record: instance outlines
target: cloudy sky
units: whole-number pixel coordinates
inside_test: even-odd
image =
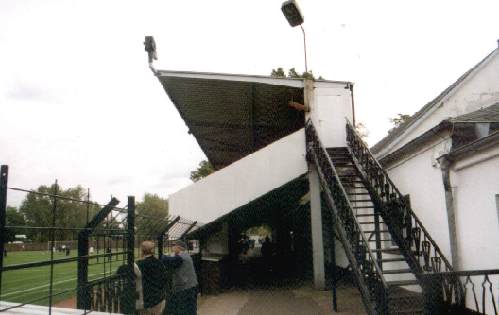
[[[288,26],[280,10],[281,0],[145,1],[78,1],[0,0],[0,163],[10,165],[10,186],[32,188],[58,180],[64,188],[78,184],[91,189],[93,199],[105,203],[111,194],[126,202],[126,195],[142,196],[144,192],[157,193],[165,197],[190,183],[189,174],[204,156],[157,80],[148,69],[143,44],[144,35],[155,35],[159,58],[156,67],[162,69],[223,72],[267,75],[275,67],[304,69],[301,32]],[[354,81],[357,116],[370,130],[369,143],[373,144],[384,136],[390,127],[388,118],[400,113],[412,114],[495,48],[499,37],[499,2],[495,0],[459,1],[455,0],[373,1],[300,0],[300,4],[305,17],[309,55],[309,68],[326,79]],[[12,193],[9,197],[9,204],[18,204],[23,195]]]

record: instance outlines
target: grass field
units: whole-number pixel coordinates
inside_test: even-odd
[[[50,277],[50,266],[43,266],[24,269],[20,270],[6,271],[2,273],[2,290],[0,298],[3,301],[29,303],[33,300],[46,297],[31,304],[48,305],[48,300]],[[72,290],[71,292],[53,297],[53,304],[76,295],[77,275],[77,261],[73,262],[65,263],[54,265],[53,270],[53,295],[67,290]],[[4,261],[4,266],[14,265],[23,263],[50,260],[50,252],[46,251],[26,251],[24,252],[9,252]],[[98,264],[96,259],[91,259],[89,269],[89,280],[99,279],[106,275],[113,274],[122,263],[122,256],[120,255],[117,262],[115,256],[111,262],[104,263],[104,257],[100,258]],[[65,254],[55,252],[54,259],[66,258]],[[76,256],[76,250],[72,250],[71,257]]]

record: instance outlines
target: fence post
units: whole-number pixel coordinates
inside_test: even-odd
[[[2,278],[3,264],[5,240],[6,232],[5,234],[6,216],[7,195],[8,165],[2,165],[0,171],[0,297],[2,290]]]
[[[77,273],[77,308],[79,309],[90,310],[91,306],[91,289],[88,285],[89,238],[91,233],[109,214],[120,201],[113,197],[110,202],[99,211],[92,219],[78,234],[78,250]]]
[[[164,242],[165,238],[165,234],[180,220],[180,216],[177,216],[177,217],[168,223],[160,233],[157,238],[158,254],[158,258],[160,258],[163,254]],[[168,241],[168,236],[167,239]]]
[[[128,200],[127,227],[127,236],[128,240],[127,245],[127,264],[129,272],[133,274],[134,266],[135,238],[135,200],[134,196],[129,196]],[[135,282],[134,278],[130,273],[130,276],[125,283],[125,288],[122,313],[126,314],[135,314]]]
[[[88,252],[90,231],[86,228],[78,233],[78,254],[77,277],[77,309],[90,310],[91,305],[90,289],[87,285],[88,281],[88,258],[89,250]]]

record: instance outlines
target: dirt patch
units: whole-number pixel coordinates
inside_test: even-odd
[[[76,307],[76,297],[72,297],[65,300],[59,302],[54,305],[55,307],[66,308],[70,308],[75,309]]]

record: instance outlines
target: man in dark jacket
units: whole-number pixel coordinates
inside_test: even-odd
[[[193,261],[190,254],[185,252],[187,246],[183,241],[177,240],[173,248],[175,255],[173,256],[162,256],[161,260],[166,266],[174,269],[173,280],[173,293],[166,306],[165,313],[167,315],[197,315],[197,289],[198,283]]]
[[[136,304],[137,311],[141,315],[161,315],[164,309],[165,303],[165,291],[167,283],[166,270],[163,263],[153,255],[154,249],[154,243],[151,241],[144,241],[141,245],[141,251],[143,259],[136,262],[136,267],[134,271],[136,276],[136,284],[139,298]]]

